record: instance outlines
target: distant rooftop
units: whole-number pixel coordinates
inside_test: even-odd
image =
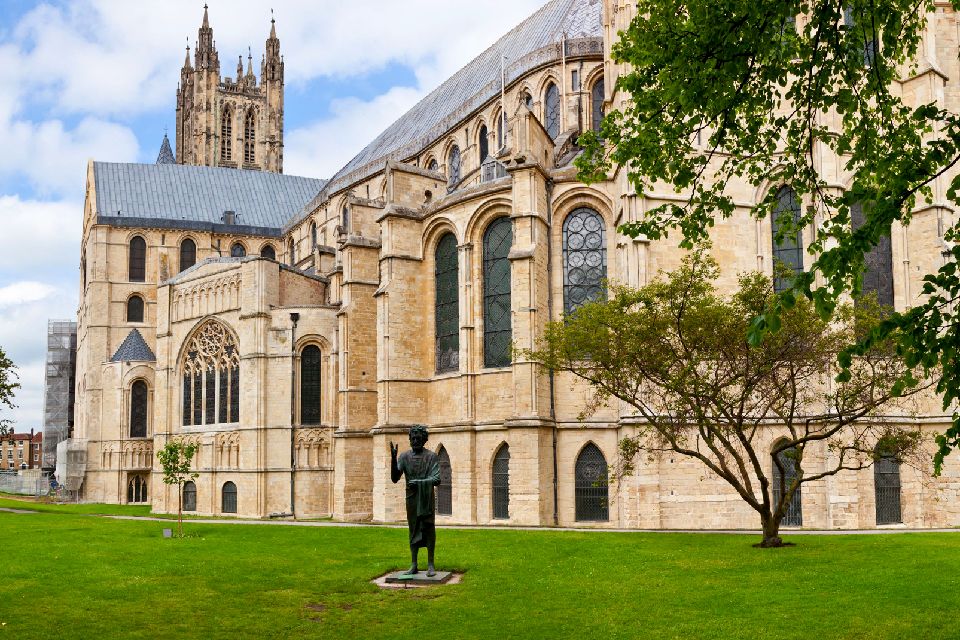
[[[213,225],[225,225],[224,211],[236,212],[235,222],[231,226],[235,231],[278,236],[280,228],[320,191],[327,182],[323,180],[259,171],[171,164],[146,164],[94,162],[97,222],[121,226],[155,226],[169,228],[209,229]]]
[[[130,332],[111,359],[110,362],[120,362],[135,361],[152,362],[156,361],[156,357],[136,327]]]

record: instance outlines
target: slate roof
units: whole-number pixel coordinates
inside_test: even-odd
[[[176,164],[175,157],[171,148],[167,134],[164,134],[164,136],[158,156],[156,164]]]
[[[135,328],[130,332],[111,359],[110,362],[141,361],[156,361],[156,357],[138,330]]]
[[[414,155],[433,142],[446,130],[469,112],[500,93],[501,59],[505,58],[507,84],[548,58],[542,56],[531,56],[539,50],[561,41],[565,35],[568,40],[602,38],[601,0],[551,0],[439,86],[386,129],[331,178],[325,191],[331,194],[380,170],[388,158],[398,159]],[[555,46],[555,57],[559,57],[559,46]],[[603,53],[598,46],[596,53]]]
[[[146,164],[93,162],[98,222],[118,226],[157,226],[167,228],[210,229],[214,225],[221,229],[265,235],[278,235],[280,228],[320,191],[327,181],[260,171],[172,164]],[[222,216],[225,210],[237,213],[235,225],[223,225]]]

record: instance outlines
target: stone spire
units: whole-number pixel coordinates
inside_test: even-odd
[[[204,13],[202,25],[198,31],[198,38],[195,56],[195,65],[198,70],[203,69],[219,69],[219,61],[213,38],[213,29],[209,26],[208,9],[206,3],[204,6]]]
[[[264,82],[268,81],[283,82],[283,62],[280,52],[280,42],[276,34],[275,19],[271,16],[271,25],[270,34],[265,44],[266,54],[264,62],[262,66],[261,81]]]
[[[171,148],[167,134],[165,132],[156,164],[176,164],[176,160],[173,152]]]

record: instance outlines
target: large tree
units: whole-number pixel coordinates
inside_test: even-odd
[[[614,165],[624,166],[630,182],[642,196],[656,183],[673,185],[683,199],[647,209],[642,220],[621,226],[621,232],[657,239],[679,229],[681,245],[689,248],[704,240],[717,220],[730,216],[736,208],[733,185],[790,184],[805,205],[795,226],[814,229],[814,240],[807,248],[815,260],[769,308],[759,311],[750,338],[758,342],[801,297],[812,301],[823,319],[834,313],[846,292],[861,293],[865,256],[889,232],[894,221],[906,223],[922,204],[955,205],[960,181],[955,166],[960,158],[960,115],[947,109],[942,101],[917,99],[927,88],[899,81],[938,72],[921,50],[928,21],[938,11],[933,0],[638,0],[637,16],[613,46],[613,59],[629,65],[616,84],[627,105],[608,114],[599,133],[580,137],[586,151],[577,162],[585,181],[602,180]],[[938,473],[944,456],[960,442],[960,416],[954,408],[960,396],[960,319],[953,308],[960,292],[958,226],[944,229],[943,267],[925,277],[924,298],[915,308],[893,314],[843,356],[844,363],[892,336],[909,369],[918,365],[935,378],[945,411],[952,411],[953,425],[939,440],[935,463]],[[838,190],[835,178],[823,171],[823,157],[839,156],[851,186]],[[777,204],[774,188],[752,210],[758,218],[770,216]],[[864,222],[853,226],[851,212],[863,202]],[[787,238],[797,230],[783,223],[779,237]]]
[[[801,300],[778,316],[779,330],[756,345],[748,342],[747,331],[755,317],[768,307],[775,295],[771,279],[758,273],[741,275],[738,291],[730,297],[721,296],[714,286],[717,264],[701,251],[694,251],[677,271],[640,289],[614,286],[609,299],[588,303],[562,321],[549,324],[537,349],[524,355],[556,371],[566,371],[588,382],[596,395],[590,407],[621,401],[638,420],[635,433],[621,440],[617,475],[631,474],[639,456],[669,452],[697,460],[726,483],[760,516],[764,547],[781,546],[780,524],[801,485],[842,472],[867,468],[878,458],[887,456],[916,464],[921,450],[919,433],[911,427],[912,401],[929,383],[917,383],[901,388],[896,381],[920,375],[916,367],[907,367],[886,342],[878,342],[852,361],[845,382],[834,382],[837,354],[861,333],[871,330],[880,318],[880,307],[868,300],[839,307],[832,322],[822,321],[809,301]]]
[[[8,408],[12,409],[16,407],[13,401],[16,389],[20,388],[21,385],[17,382],[18,376],[16,372],[16,367],[13,363],[7,356],[1,346],[0,349],[0,405],[4,405]],[[12,425],[10,419],[0,418],[0,436],[12,432]]]

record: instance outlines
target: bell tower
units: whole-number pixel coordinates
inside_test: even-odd
[[[282,173],[283,155],[283,110],[284,64],[276,31],[275,21],[272,17],[269,36],[266,41],[259,82],[253,71],[252,53],[248,50],[246,73],[243,68],[243,56],[239,56],[236,78],[221,77],[219,57],[209,20],[208,8],[205,4],[202,23],[199,29],[192,63],[188,44],[177,93],[176,136],[176,157],[179,164],[226,167]]]

